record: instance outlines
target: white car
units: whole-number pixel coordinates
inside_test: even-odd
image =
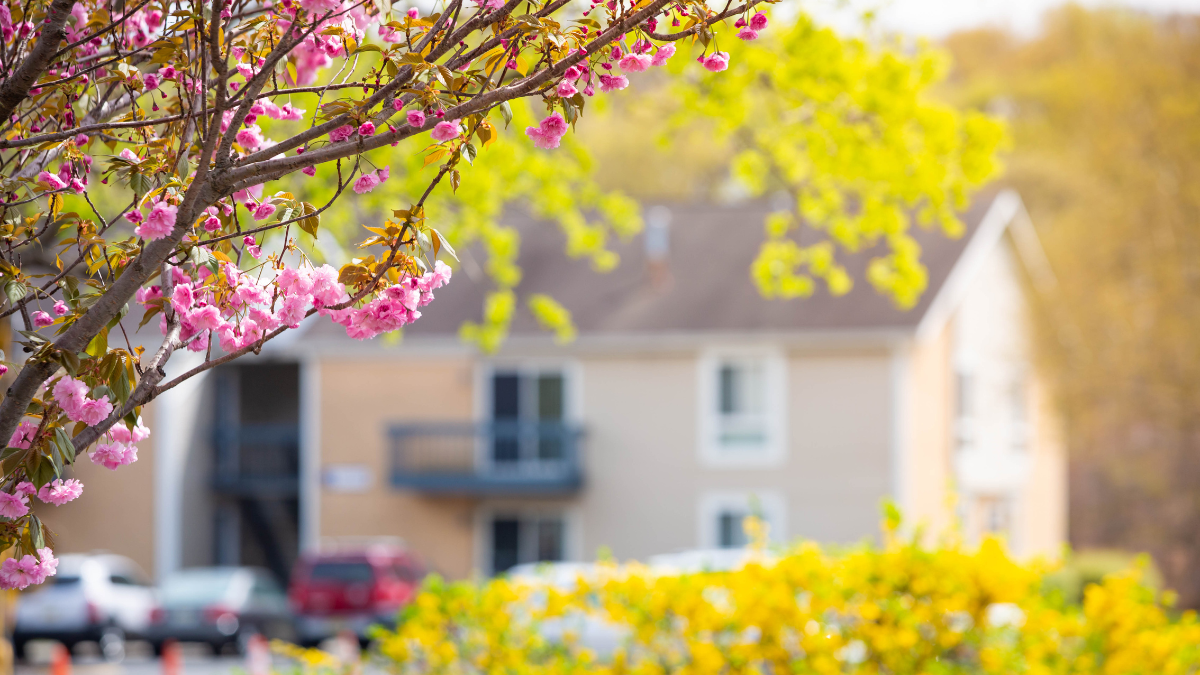
[[[97,642],[106,660],[120,660],[124,655],[125,638],[145,638],[156,603],[155,592],[143,571],[132,561],[122,556],[107,554],[77,555],[70,554],[60,557],[56,575],[47,579],[45,583],[21,593],[17,605],[13,637],[13,645],[16,658],[24,658],[26,644],[32,640],[58,640],[71,651],[77,643],[88,641]]]

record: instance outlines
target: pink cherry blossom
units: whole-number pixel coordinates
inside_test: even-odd
[[[307,166],[302,169],[301,173],[309,177],[315,176],[316,170],[315,166]]]
[[[247,150],[252,152],[260,148],[264,143],[264,137],[262,136],[261,129],[256,125],[252,125],[242,129],[237,133],[236,137],[237,143]]]
[[[219,218],[214,215],[210,215],[205,220],[203,226],[204,230],[211,233],[220,230],[221,224]]]
[[[118,156],[123,159],[130,162],[137,163],[141,161],[139,157],[130,150],[131,149],[126,148],[121,151]]]
[[[358,129],[358,134],[361,136],[370,136],[374,134],[376,130],[374,123],[367,121],[362,124]]]
[[[578,93],[578,89],[573,85],[571,81],[564,79],[557,84],[556,93],[563,98],[569,98]]]
[[[197,308],[187,314],[187,322],[191,324],[195,330],[199,331],[212,330],[218,328],[224,321],[218,308],[212,305],[206,305]]]
[[[603,74],[599,77],[601,85],[600,92],[609,92],[621,90],[627,87],[629,83],[627,78],[622,75],[613,75]]]
[[[425,114],[419,110],[409,110],[406,114],[406,120],[409,125],[414,128],[424,127],[426,119]]]
[[[419,16],[419,12],[417,8],[413,7],[408,9],[406,13],[407,17],[411,19],[417,19]]]
[[[29,448],[38,430],[38,424],[29,420],[25,420],[20,423],[10,439],[8,443],[9,446],[24,449]]]
[[[764,29],[768,26],[768,18],[764,13],[760,12],[752,17],[749,22],[749,27],[756,31],[760,31]]]
[[[67,188],[67,183],[58,176],[47,171],[43,171],[38,174],[38,183],[45,186],[51,190],[57,190]]]
[[[174,227],[177,213],[177,208],[163,201],[158,201],[152,208],[144,223],[135,229],[136,234],[149,241],[160,239],[170,234]]]
[[[34,326],[39,328],[48,326],[53,324],[55,320],[51,315],[43,311],[36,311],[32,313],[32,317]]]
[[[28,497],[21,495],[12,494],[5,492],[0,492],[0,515],[9,518],[19,518],[25,515],[29,512]]]
[[[745,41],[756,40],[759,36],[757,31],[749,27],[744,27],[737,33],[737,37]]]
[[[253,258],[258,259],[262,257],[262,253],[261,248],[257,245],[254,237],[250,235],[246,235],[243,239],[243,243],[247,251]]]
[[[729,55],[727,52],[715,52],[704,59],[703,64],[704,68],[712,72],[719,72],[728,69]]]
[[[277,208],[273,204],[267,203],[261,203],[253,210],[253,217],[255,221],[266,219],[276,212]]]
[[[78,479],[56,479],[42,487],[37,493],[38,498],[43,502],[60,506],[79,497],[82,493],[83,485]]]
[[[460,120],[456,119],[451,121],[444,121],[440,122],[436,125],[431,133],[431,137],[435,140],[442,142],[450,140],[459,136],[461,132],[459,124]]]
[[[143,78],[144,85],[147,90],[153,90],[158,88],[160,83],[159,78],[156,74],[151,73],[145,75]]]
[[[69,307],[63,302],[60,300],[55,302],[54,306],[54,310],[55,314],[61,316],[67,314],[69,311]]]
[[[371,191],[380,184],[378,176],[374,172],[361,175],[352,187],[353,191],[358,194],[363,194]]]
[[[627,72],[643,72],[651,66],[652,58],[649,54],[640,54],[631,52],[623,56],[618,62],[618,66]]]
[[[20,481],[14,489],[14,494],[28,496],[33,496],[37,494],[38,488],[29,481]]]
[[[112,470],[120,466],[130,464],[137,460],[137,448],[133,445],[117,442],[111,443],[101,443],[91,452],[90,457],[93,462]]]
[[[330,141],[335,143],[344,141],[351,137],[355,132],[355,128],[350,125],[344,125],[331,131],[329,134]]]

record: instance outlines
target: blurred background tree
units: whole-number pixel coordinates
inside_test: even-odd
[[[1003,115],[1010,123],[1012,148],[1005,180],[1021,191],[1059,282],[1041,296],[1035,323],[1041,369],[1057,391],[1072,455],[1070,474],[1070,535],[1076,548],[1113,547],[1150,551],[1185,607],[1200,605],[1200,345],[1200,16],[1153,17],[1124,10],[1067,7],[1046,16],[1040,35],[1026,40],[993,29],[959,33],[946,41],[956,64],[945,93],[957,102]]]

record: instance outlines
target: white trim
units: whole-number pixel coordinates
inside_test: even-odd
[[[995,197],[973,235],[917,327],[916,338],[921,342],[937,333],[964,299],[971,283],[979,274],[988,255],[999,241],[1009,225],[1023,208],[1020,198],[1014,190],[1006,189]]]
[[[787,523],[787,499],[781,491],[769,490],[723,491],[710,491],[702,493],[697,503],[697,546],[702,549],[712,549],[719,548],[719,537],[717,517],[723,510],[751,511],[752,502],[757,501],[763,516],[769,526],[768,540],[773,543],[785,543],[789,538]]]
[[[321,406],[320,363],[317,358],[309,356],[300,361],[300,441],[299,544],[300,552],[315,551],[319,546],[321,538],[321,471],[320,422]]]
[[[155,480],[154,485],[155,508],[154,515],[154,530],[155,574],[159,581],[182,566],[183,526],[183,499],[187,455],[198,419],[203,384],[211,371],[207,371],[183,382],[178,386],[164,393],[154,401],[153,438]],[[167,365],[168,378],[183,373],[200,364],[204,357],[193,352],[177,352]]]
[[[710,347],[702,351],[697,361],[697,397],[696,401],[698,457],[702,466],[726,469],[742,469],[779,467],[787,462],[787,378],[788,362],[784,351],[774,346],[729,346],[725,347]],[[761,359],[765,366],[765,411],[767,439],[762,450],[752,453],[745,451],[732,452],[722,448],[716,440],[719,432],[717,411],[719,394],[718,369],[722,361],[727,359]]]
[[[903,513],[910,513],[909,483],[912,469],[911,454],[911,432],[912,418],[911,389],[911,345],[903,345],[894,350],[891,362],[892,388],[892,437],[891,448],[892,498]]]

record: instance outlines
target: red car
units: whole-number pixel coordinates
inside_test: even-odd
[[[413,555],[402,548],[393,546],[377,546],[354,551],[344,550],[303,555],[294,567],[289,588],[289,600],[296,619],[298,637],[301,644],[311,646],[348,630],[356,634],[364,644],[367,640],[367,629],[375,623],[393,627],[399,610],[413,599],[425,574],[425,569]]]

